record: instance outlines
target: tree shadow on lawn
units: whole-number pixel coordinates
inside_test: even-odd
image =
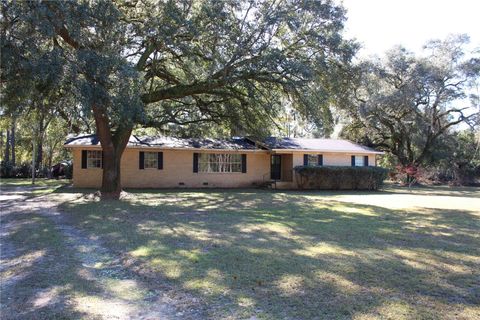
[[[478,273],[480,262],[479,216],[471,212],[446,210],[423,209],[413,212],[320,199],[316,202],[311,200],[312,192],[282,193],[234,190],[230,191],[191,190],[179,192],[175,191],[136,193],[131,200],[120,202],[88,202],[64,204],[63,209],[71,221],[93,235],[100,236],[106,246],[124,256],[125,262],[131,269],[155,281],[166,279],[188,291],[193,292],[211,306],[211,317],[224,317],[229,314],[241,317],[257,314],[273,318],[348,318],[363,314],[387,316],[389,312],[404,313],[408,317],[423,317],[448,318],[464,308],[477,312],[480,299]]]
[[[378,190],[303,190],[295,189],[289,190],[273,189],[235,188],[229,189],[207,188],[192,189],[188,188],[165,189],[157,188],[153,189],[137,188],[127,188],[126,191],[136,194],[148,194],[179,193],[178,194],[195,192],[204,193],[231,193],[254,194],[273,194],[278,193],[305,194],[324,195],[328,196],[333,195],[360,195],[383,194],[401,194],[433,196],[446,196],[459,197],[478,198],[480,195],[480,187],[476,186],[450,186],[446,185],[436,186],[421,185],[409,187],[388,183]],[[74,187],[70,189],[76,190]]]
[[[67,247],[58,231],[48,219],[40,215],[35,210],[31,210],[27,213],[12,212],[2,216],[2,224],[16,223],[10,230],[1,230],[6,233],[2,243],[3,250],[7,245],[10,249],[2,252],[2,287],[1,302],[2,308],[1,315],[2,319],[62,319],[83,318],[88,315],[90,320],[96,318],[83,312],[76,310],[70,299],[72,295],[83,295],[95,293],[99,290],[93,283],[79,274],[78,262],[76,262],[71,248]]]

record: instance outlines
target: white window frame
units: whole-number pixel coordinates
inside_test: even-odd
[[[158,169],[158,152],[144,152],[144,169]]]
[[[240,154],[225,153],[221,154],[217,153],[199,153],[198,160],[198,172],[203,173],[242,173],[242,155]]]
[[[364,155],[355,155],[355,167],[361,167],[365,166],[364,159]]]
[[[102,161],[103,163],[103,160],[102,151],[96,150],[87,150],[87,169],[98,168],[102,168],[103,166]]]
[[[307,154],[308,158],[307,165],[310,166],[319,166],[318,163],[318,156],[320,155],[316,154]],[[313,160],[313,164],[312,162]]]

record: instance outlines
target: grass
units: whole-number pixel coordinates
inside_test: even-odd
[[[248,318],[252,316],[262,319],[288,318],[293,319],[368,319],[372,318],[393,319],[477,319],[480,315],[480,190],[476,188],[423,188],[409,189],[390,187],[387,191],[366,193],[350,192],[276,192],[252,190],[163,190],[157,191],[129,190],[129,196],[121,202],[100,202],[85,198],[61,205],[71,222],[92,236],[99,237],[108,248],[122,256],[125,265],[153,282],[164,281],[179,291],[191,293],[207,305],[208,316],[214,318]]]
[[[2,259],[9,267],[0,272],[3,285],[10,288],[2,293],[2,306],[1,317],[7,319],[77,319],[84,318],[86,313],[79,312],[66,297],[75,298],[89,296],[98,290],[92,282],[81,276],[78,271],[80,263],[75,257],[71,247],[49,219],[32,212],[24,212],[20,214],[13,213],[2,216],[2,223],[6,224],[14,222],[17,226],[5,239],[8,243],[2,243]],[[10,250],[8,245],[14,245],[18,250]],[[7,283],[13,279],[17,279],[11,286]]]
[[[27,186],[44,187],[52,187],[56,188],[59,186],[64,185],[70,183],[70,180],[64,179],[60,180],[52,179],[37,178],[33,186],[30,179],[20,178],[0,178],[0,188],[9,187],[23,187]]]
[[[2,178],[0,181],[0,191],[7,191],[9,192],[14,191],[16,196],[22,198],[23,200],[51,193],[60,188],[69,184],[71,180],[61,179],[63,180],[49,179],[37,179],[35,185],[31,185],[31,179],[15,178]],[[4,198],[0,196],[0,201]]]

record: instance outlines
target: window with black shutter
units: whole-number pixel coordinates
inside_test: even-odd
[[[157,155],[157,169],[162,170],[163,168],[163,152],[158,152]]]
[[[304,165],[307,166],[322,166],[323,164],[323,155],[313,154],[304,154]]]
[[[323,155],[319,154],[318,157],[317,161],[318,159],[317,165],[319,166],[323,166]]]
[[[360,156],[352,156],[352,166],[362,167],[363,166],[368,166],[368,156],[364,156],[358,155]]]
[[[103,152],[99,150],[82,150],[82,163],[81,165],[82,169],[97,168],[103,168]]]
[[[86,169],[87,167],[87,150],[82,150],[81,163],[81,167],[82,169]]]
[[[144,165],[144,153],[145,152],[141,151],[139,153],[139,169],[141,169],[141,170],[145,168]]]
[[[194,173],[198,173],[198,153],[193,153],[193,171]]]

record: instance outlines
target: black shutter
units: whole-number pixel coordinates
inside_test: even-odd
[[[82,150],[81,163],[81,167],[82,169],[86,169],[87,167],[87,150]]]
[[[304,166],[307,166],[308,164],[308,154],[304,154],[304,159],[303,163],[304,161]]]
[[[157,169],[159,169],[159,170],[163,169],[163,152],[158,152],[157,155]]]
[[[193,153],[193,171],[194,173],[198,173],[198,158],[199,154],[197,153]]]
[[[351,157],[351,166],[355,166],[355,157],[353,154]]]
[[[101,152],[101,168],[105,167],[104,166],[104,154],[102,150]]]
[[[241,157],[242,161],[241,166],[242,164],[242,173],[246,173],[247,171],[247,156],[246,154],[242,154]]]
[[[318,155],[318,164],[317,162],[318,166],[323,166],[323,155],[319,154],[321,155]]]
[[[144,152],[140,151],[139,154],[139,169],[144,169]]]
[[[367,155],[365,156],[364,157],[364,166],[369,166],[368,155]]]

